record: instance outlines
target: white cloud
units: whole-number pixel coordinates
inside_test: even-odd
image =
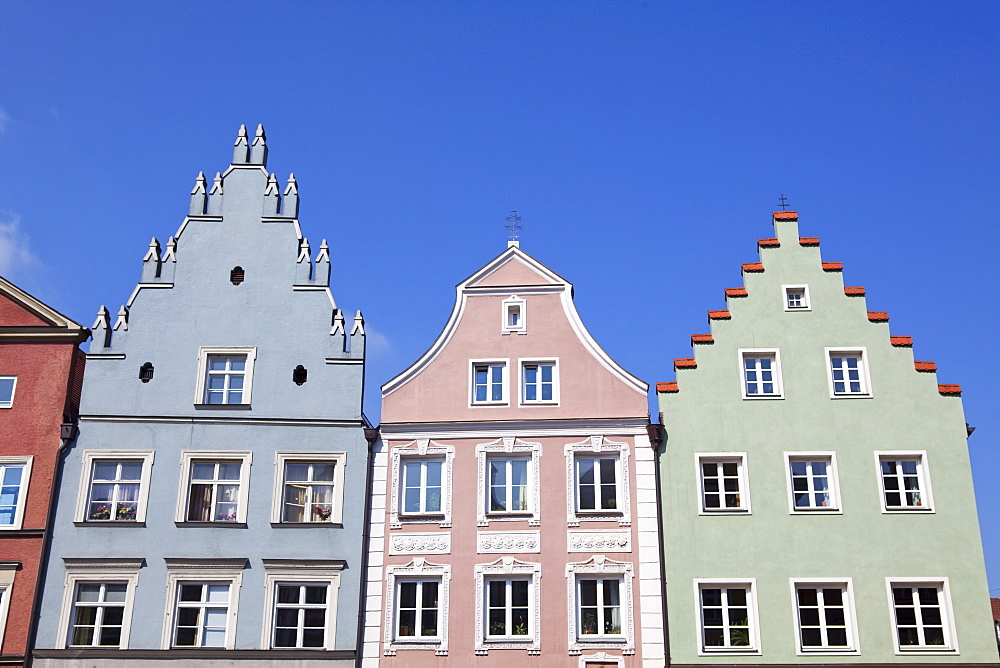
[[[4,108],[0,105],[0,134],[3,134],[6,129],[7,124],[10,118]]]
[[[0,274],[8,276],[14,273],[20,268],[29,267],[35,264],[37,260],[30,250],[28,237],[20,232],[20,215],[11,211],[0,211]]]
[[[392,350],[392,346],[388,338],[382,333],[374,329],[367,323],[365,325],[365,333],[366,353],[386,353]]]

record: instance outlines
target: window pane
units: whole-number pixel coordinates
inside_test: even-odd
[[[126,597],[127,584],[107,584],[105,590],[105,596],[104,600],[108,602],[124,602]]]

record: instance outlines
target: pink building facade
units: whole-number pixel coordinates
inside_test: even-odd
[[[507,250],[457,286],[456,307],[440,336],[418,361],[383,386],[381,439],[375,446],[363,654],[363,666],[521,665],[574,668],[664,666],[662,589],[653,443],[659,432],[648,422],[647,385],[618,366],[588,334],[574,307],[572,285],[511,243]]]

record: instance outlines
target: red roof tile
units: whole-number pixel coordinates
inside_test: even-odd
[[[865,288],[860,286],[845,286],[844,291],[846,295],[851,296],[861,296],[866,294]]]
[[[714,343],[714,339],[712,334],[694,334],[690,336],[692,345],[696,343]]]
[[[912,346],[913,344],[911,336],[907,335],[890,335],[890,341],[893,346]]]
[[[732,316],[728,309],[723,309],[721,310],[712,310],[708,311],[709,319],[730,319]]]
[[[799,237],[799,241],[800,245],[807,246],[817,246],[821,243],[818,237]]]
[[[683,368],[697,368],[697,363],[695,358],[674,358],[674,369]]]
[[[675,380],[670,382],[658,382],[656,385],[657,392],[672,393],[680,392],[679,391],[678,383]]]
[[[758,239],[758,245],[765,247],[776,247],[780,246],[780,241],[776,238],[767,238],[763,239]]]
[[[742,270],[745,272],[760,272],[764,271],[764,267],[762,263],[758,262],[753,262],[749,263],[742,263]]]
[[[796,211],[776,211],[772,213],[775,220],[798,220],[798,216]]]
[[[994,620],[1000,620],[1000,598],[990,598],[993,615]]]
[[[736,288],[726,288],[725,293],[726,297],[743,297],[748,295],[747,291],[745,287],[740,287]]]
[[[889,317],[887,312],[872,311],[868,311],[867,316],[870,321],[877,322],[881,322],[888,321]]]
[[[917,371],[936,371],[937,369],[936,363],[933,361],[920,361],[914,360],[914,366]]]
[[[961,394],[962,391],[960,385],[956,384],[939,384],[938,389],[939,393],[944,394]]]
[[[843,269],[842,262],[822,262],[822,267],[824,271],[840,271]]]

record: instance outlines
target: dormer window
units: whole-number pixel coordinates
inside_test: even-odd
[[[526,311],[526,305],[525,300],[514,295],[502,301],[502,334],[508,334],[513,333],[526,334],[526,323],[525,319]]]

